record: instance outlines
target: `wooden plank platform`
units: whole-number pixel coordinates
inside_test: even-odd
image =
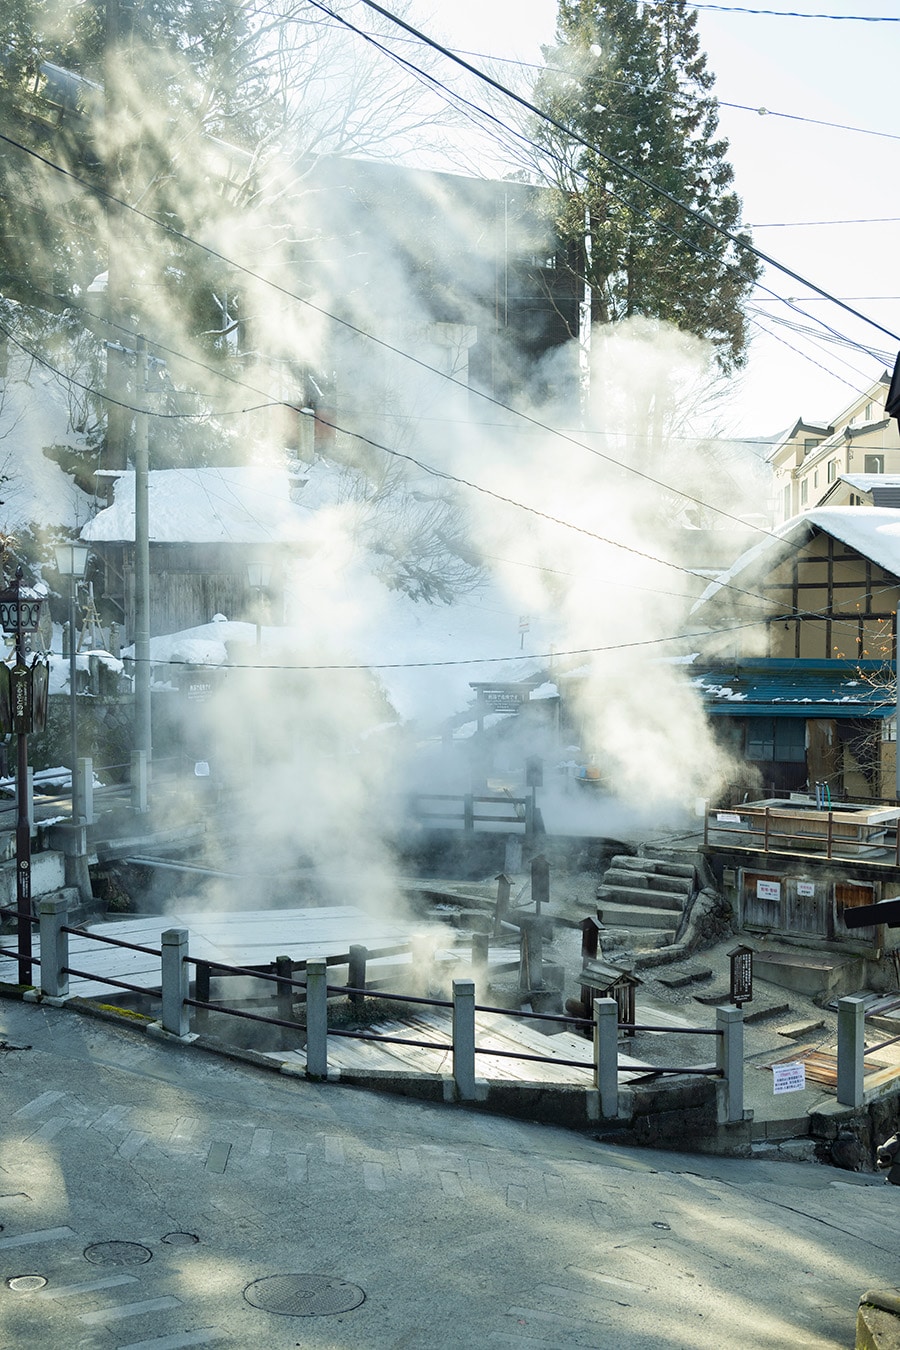
[[[331,1035],[328,1044],[329,1066],[352,1071],[389,1071],[448,1075],[452,1073],[451,1016],[448,1010],[426,1009],[371,1027],[372,1039],[355,1039]],[[563,1065],[482,1053],[476,1053],[476,1076],[494,1081],[542,1082],[592,1087],[592,1044],[588,1041],[567,1031],[545,1036],[534,1026],[500,1014],[476,1012],[476,1045],[480,1051],[503,1051],[554,1056],[584,1064],[584,1070]],[[641,1060],[619,1053],[620,1082],[629,1082],[646,1075],[649,1069]],[[269,1059],[299,1069],[305,1069],[306,1058],[304,1049],[267,1052]],[[434,1042],[434,1049],[376,1041],[377,1034]]]
[[[454,959],[447,945],[447,930],[442,926],[382,919],[350,905],[315,908],[224,912],[180,910],[163,916],[138,916],[132,919],[86,925],[86,932],[159,950],[162,932],[174,928],[188,929],[190,957],[238,966],[267,965],[283,954],[295,961],[329,957],[347,952],[350,945],[362,945],[374,949],[399,945],[420,934],[433,938],[438,945],[437,958]],[[118,979],[147,990],[159,989],[160,965],[158,957],[91,940],[88,936],[72,934],[69,939],[69,965],[91,973],[92,979],[74,975],[70,980],[70,994],[91,998],[107,996],[116,990],[103,976]],[[9,956],[0,958],[0,982],[17,983],[17,962]],[[376,979],[383,972],[378,961],[371,962]],[[14,947],[15,939],[11,934],[0,946]],[[34,954],[39,957],[40,943],[35,929]],[[390,959],[392,965],[402,961],[402,954]],[[498,953],[494,959],[501,960],[509,953]]]

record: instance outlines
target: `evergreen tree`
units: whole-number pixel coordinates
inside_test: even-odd
[[[654,4],[633,0],[560,0],[556,46],[544,50],[546,65],[536,83],[534,101],[545,112],[583,139],[576,142],[545,122],[538,122],[533,132],[546,153],[550,173],[559,188],[558,222],[565,238],[590,240],[584,256],[585,278],[591,285],[594,322],[613,323],[635,315],[664,320],[713,343],[719,365],[726,371],[743,364],[748,339],[742,306],[761,270],[756,257],[675,205],[680,202],[741,239],[741,201],[732,189],[733,172],[727,158],[728,142],[717,136],[718,114],[712,76],[697,35],[697,13],[683,0]]]

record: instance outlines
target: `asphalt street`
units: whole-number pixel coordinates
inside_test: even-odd
[[[190,1346],[392,1350],[605,1347],[645,1350],[708,1350],[798,1347],[850,1350],[859,1294],[899,1283],[900,1191],[877,1177],[861,1177],[817,1165],[618,1149],[578,1134],[277,1075],[62,1009],[0,1001],[0,1345],[68,1350],[176,1350]]]

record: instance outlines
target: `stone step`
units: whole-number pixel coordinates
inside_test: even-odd
[[[603,877],[603,884],[607,886],[643,887],[655,892],[667,892],[689,898],[693,889],[693,879],[672,877],[653,873],[638,872],[638,870],[609,867]]]
[[[673,929],[625,928],[617,926],[615,930],[605,928],[600,932],[603,943],[603,959],[608,960],[615,965],[632,958],[636,954],[672,946],[675,935]]]
[[[677,916],[670,910],[640,905],[625,905],[604,901],[598,905],[597,913],[602,923],[608,926],[640,928],[652,928],[674,932],[677,925]]]
[[[597,887],[598,904],[610,902],[626,906],[630,904],[644,908],[648,907],[680,913],[683,911],[685,897],[641,888],[617,885],[609,886],[605,881]]]
[[[641,871],[666,876],[684,878],[694,880],[695,870],[692,864],[673,863],[665,860],[625,855],[614,855],[610,861],[610,867],[621,868],[632,871]]]

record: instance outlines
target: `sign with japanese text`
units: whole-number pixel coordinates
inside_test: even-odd
[[[768,880],[758,879],[756,891],[757,898],[778,901],[781,897],[781,883]]]
[[[780,1094],[804,1090],[806,1086],[805,1077],[805,1065],[801,1062],[773,1065],[773,1094]]]

